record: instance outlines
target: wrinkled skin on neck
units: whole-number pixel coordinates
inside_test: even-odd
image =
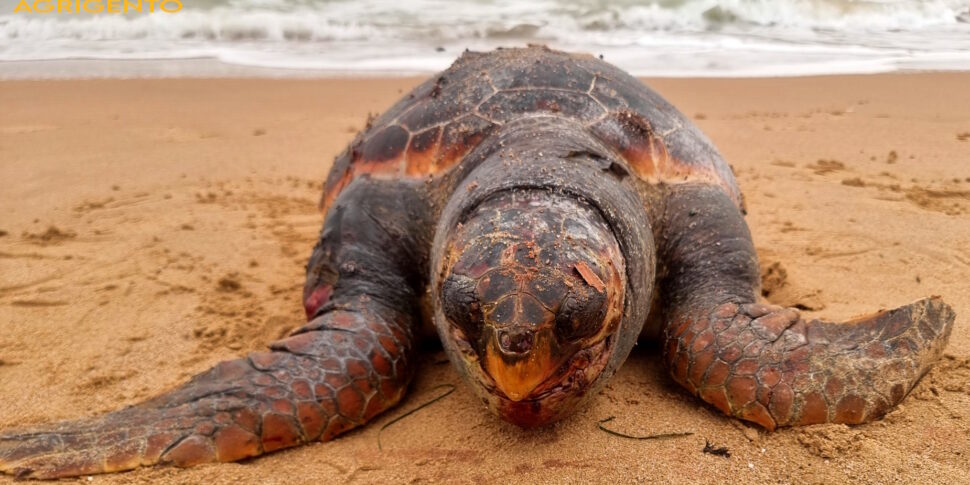
[[[591,392],[612,357],[623,312],[626,284],[625,261],[613,232],[596,210],[578,199],[542,190],[509,190],[494,195],[476,207],[453,229],[442,264],[437,326],[443,341],[464,375],[488,407],[508,421],[528,427],[549,423],[568,415]]]

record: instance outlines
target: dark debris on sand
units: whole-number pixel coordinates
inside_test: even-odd
[[[717,447],[709,442],[710,441],[705,440],[705,446],[702,451],[703,453],[730,458],[731,455],[729,449],[726,447]]]

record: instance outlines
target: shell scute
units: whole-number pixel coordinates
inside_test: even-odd
[[[664,133],[680,127],[684,124],[680,114],[668,103],[657,94],[647,90],[643,84],[635,78],[631,78],[635,85],[628,79],[617,80],[616,75],[625,73],[619,72],[598,76],[590,94],[595,99],[608,109],[615,112],[634,112],[643,118],[649,120],[654,131],[658,133]]]
[[[477,115],[466,115],[446,125],[443,129],[439,155],[435,162],[436,171],[448,168],[476,146],[495,129],[496,124]]]
[[[668,156],[667,150],[662,138],[656,134],[649,121],[633,111],[621,110],[612,113],[600,121],[591,126],[591,131],[601,139],[616,149],[628,162],[635,173],[642,179],[652,181],[658,178],[665,167]]]
[[[483,101],[495,92],[484,75],[480,74],[462,78],[455,76],[440,75],[435,81],[437,89],[430,92],[427,99],[420,102],[402,114],[398,121],[412,132],[422,131],[432,126],[442,124],[471,112]]]
[[[593,81],[593,74],[575,65],[569,55],[550,51],[547,56],[538,57],[530,62],[507,69],[498,68],[488,71],[493,86],[498,90],[505,90],[521,88],[549,88],[581,92],[587,92]]]
[[[366,138],[359,148],[359,159],[371,163],[386,162],[399,159],[402,155],[409,142],[410,134],[407,130],[398,125],[392,125],[380,129]]]
[[[639,179],[651,184],[693,182],[720,185],[740,204],[740,193],[730,169],[707,138],[670,104],[638,80],[613,66],[590,56],[568,54],[539,47],[502,49],[487,53],[466,53],[447,70],[423,83],[371,123],[335,161],[326,184],[321,206],[324,210],[356,176],[366,173],[375,176],[421,178],[451,169],[500,125],[518,118],[530,116],[558,116],[576,119],[619,154]]]
[[[688,181],[722,186],[740,206],[741,198],[734,175],[707,137],[672,105],[637,79],[613,66],[591,58],[576,58],[575,62],[596,76],[590,92],[590,96],[612,113],[590,128],[604,141],[617,149],[624,157],[639,177],[649,183],[665,182],[676,183]],[[632,130],[621,119],[624,113],[632,113],[643,120],[647,120],[651,134],[649,141],[636,130]]]
[[[407,162],[406,175],[417,177],[431,172],[435,161],[438,157],[440,146],[442,131],[441,126],[437,126],[417,134],[413,135],[407,152]]]
[[[522,90],[501,91],[490,98],[479,107],[479,112],[493,120],[504,123],[528,113],[539,114],[561,114],[579,119],[585,124],[605,115],[604,109],[584,92],[569,91],[550,89],[524,89]]]

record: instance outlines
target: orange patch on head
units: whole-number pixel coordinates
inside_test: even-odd
[[[510,362],[502,356],[502,352],[496,336],[489,337],[485,355],[485,369],[494,380],[497,387],[512,401],[519,401],[526,398],[550,376],[554,373],[565,358],[558,350],[550,330],[545,329],[536,335],[536,341],[526,358]]]
[[[596,273],[583,261],[575,264],[575,268],[582,277],[585,282],[601,293],[605,290],[606,286]]]

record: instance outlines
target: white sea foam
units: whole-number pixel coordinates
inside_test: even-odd
[[[207,58],[234,65],[278,69],[280,74],[298,70],[331,73],[423,73],[445,68],[460,50],[538,43],[599,54],[636,74],[686,76],[742,76],[877,72],[911,69],[970,70],[970,0],[618,0],[541,0],[529,2],[512,0],[292,0],[184,0],[181,12],[120,15],[30,14],[13,12],[19,0],[0,0],[0,63],[81,59],[122,60]],[[0,77],[17,77],[9,71],[0,66]],[[83,67],[73,75],[86,76]]]

